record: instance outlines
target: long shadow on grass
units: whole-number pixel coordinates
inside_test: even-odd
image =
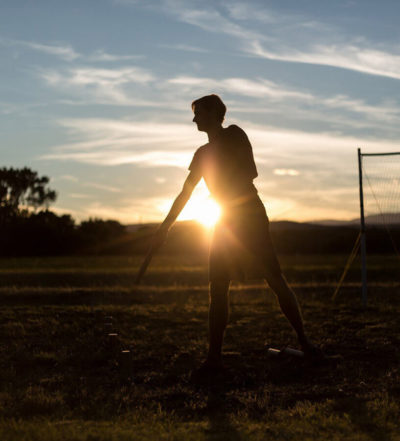
[[[227,403],[226,397],[224,391],[210,389],[208,393],[207,406],[206,410],[209,421],[209,427],[206,433],[206,439],[212,441],[220,440],[239,441],[243,440],[243,439],[236,429],[232,425],[229,417],[229,413],[226,407]]]

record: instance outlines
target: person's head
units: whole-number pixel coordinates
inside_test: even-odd
[[[197,125],[199,131],[208,131],[208,129],[221,125],[224,119],[226,111],[226,106],[218,95],[212,94],[198,99],[192,102],[191,106],[194,113],[194,117],[193,120]]]

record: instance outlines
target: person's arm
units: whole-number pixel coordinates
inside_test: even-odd
[[[178,195],[173,203],[171,208],[168,214],[165,219],[159,227],[155,234],[153,242],[153,247],[157,247],[162,245],[165,241],[169,230],[184,207],[189,199],[195,187],[202,177],[199,174],[194,172],[190,172],[185,181],[183,187],[181,191]]]

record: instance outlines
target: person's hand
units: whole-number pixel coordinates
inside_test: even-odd
[[[168,229],[167,229],[163,227],[159,227],[155,233],[152,239],[151,248],[153,249],[157,249],[161,247],[166,241],[168,233]]]

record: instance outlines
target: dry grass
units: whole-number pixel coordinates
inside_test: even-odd
[[[190,371],[200,363],[206,351],[208,299],[206,261],[156,259],[141,289],[132,289],[132,282],[140,260],[124,258],[90,258],[30,259],[0,263],[0,357],[1,388],[0,393],[0,439],[5,440],[266,440],[320,440],[399,440],[400,354],[400,291],[394,262],[386,258],[373,260],[369,308],[363,310],[359,303],[358,268],[353,270],[335,305],[330,300],[344,257],[288,258],[283,265],[290,281],[296,288],[310,334],[320,343],[328,355],[341,355],[333,362],[317,365],[294,360],[268,360],[264,345],[266,341],[277,347],[297,344],[292,331],[282,316],[272,295],[261,285],[233,285],[231,295],[231,317],[224,348],[229,375],[203,385],[190,383]],[[113,330],[118,333],[120,347],[132,349],[133,368],[127,372],[119,359],[119,348],[111,347],[105,335],[111,330],[104,325],[109,315],[113,317]]]

